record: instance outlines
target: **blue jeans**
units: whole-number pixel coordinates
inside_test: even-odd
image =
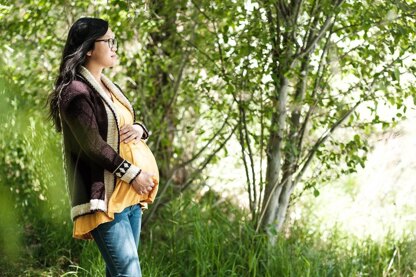
[[[106,276],[123,276],[142,277],[138,253],[137,251],[139,242],[140,235],[142,211],[140,205],[134,205],[124,209],[121,213],[115,213],[113,221],[101,224],[94,229],[91,233],[103,257],[106,264]]]

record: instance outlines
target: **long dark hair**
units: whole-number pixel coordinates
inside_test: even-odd
[[[108,29],[108,22],[102,19],[85,17],[77,20],[70,28],[64,49],[61,62],[58,76],[55,82],[54,90],[52,92],[48,97],[48,102],[50,110],[49,115],[53,122],[58,132],[60,132],[62,128],[59,113],[59,103],[61,91],[73,81],[80,65],[84,65],[86,61],[86,53],[94,48],[94,41],[105,34]]]

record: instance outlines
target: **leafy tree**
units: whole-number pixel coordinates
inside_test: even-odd
[[[343,174],[354,172],[358,166],[364,167],[369,146],[366,138],[374,131],[389,127],[403,117],[407,108],[406,101],[415,96],[415,88],[407,79],[415,73],[412,54],[414,50],[415,3],[407,1],[341,1],[318,0],[268,1],[242,1],[205,3],[192,1],[193,6],[200,13],[198,26],[206,26],[206,30],[197,32],[205,38],[194,46],[198,51],[198,60],[204,63],[209,80],[215,78],[215,84],[210,83],[212,90],[221,95],[222,104],[213,102],[212,108],[218,110],[227,105],[230,117],[238,130],[236,135],[241,146],[242,159],[245,169],[252,217],[258,228],[270,226],[269,231],[278,231],[282,228],[294,189],[300,184],[314,190],[315,196],[319,195],[318,184],[331,181]],[[379,112],[382,106],[392,107],[397,112],[391,116],[384,116]]]
[[[55,78],[50,72],[56,72],[66,32],[71,24],[80,16],[99,16],[109,20],[112,28],[121,42],[119,49],[121,66],[110,73],[133,101],[139,116],[154,132],[149,143],[158,160],[162,177],[162,188],[156,207],[184,189],[197,189],[204,183],[203,169],[228,153],[227,142],[236,137],[241,147],[241,155],[245,170],[252,218],[258,229],[269,226],[277,232],[282,228],[294,189],[301,184],[319,194],[319,184],[356,170],[356,166],[364,166],[368,145],[366,137],[377,129],[389,127],[405,115],[407,98],[416,96],[413,85],[407,81],[415,72],[411,56],[414,51],[415,1],[396,0],[376,1],[329,0],[227,1],[108,1],[104,3],[30,0],[13,2],[7,1],[0,7],[1,33],[2,64],[7,70],[2,75],[13,81],[20,89],[17,94],[29,108],[40,110]],[[396,115],[384,117],[379,110],[385,106],[395,107]]]
[[[3,70],[0,77],[10,80],[19,88],[15,95],[25,103],[23,108],[38,111],[41,116],[46,117],[44,106],[46,96],[51,90],[59,64],[60,58],[68,29],[75,20],[82,16],[97,16],[108,20],[119,41],[120,66],[105,72],[120,85],[134,104],[139,120],[143,120],[152,132],[152,137],[148,142],[157,159],[161,174],[161,186],[158,201],[154,207],[169,200],[183,190],[192,187],[198,188],[204,182],[201,173],[208,164],[215,161],[217,152],[223,148],[232,135],[226,121],[218,128],[215,121],[209,120],[222,112],[210,109],[208,97],[200,94],[204,87],[194,85],[199,79],[198,72],[202,70],[204,65],[195,60],[195,50],[190,43],[204,39],[196,34],[197,27],[194,21],[199,12],[194,9],[188,9],[186,1],[147,1],[143,2],[125,1],[107,1],[106,5],[96,2],[71,2],[34,0],[28,1],[7,2],[1,8],[1,16],[4,23],[0,27],[4,35],[0,47],[5,54],[2,58]],[[203,116],[207,120],[202,124],[200,120]]]

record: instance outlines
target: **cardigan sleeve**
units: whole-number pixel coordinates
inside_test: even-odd
[[[103,168],[111,172],[125,182],[130,183],[140,173],[140,169],[136,166],[125,160],[101,137],[99,130],[92,103],[86,93],[77,93],[70,100],[66,101],[64,105],[61,105],[61,113],[62,119],[69,127],[72,134],[75,138],[82,150],[89,159]]]

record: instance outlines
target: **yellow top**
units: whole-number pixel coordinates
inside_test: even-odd
[[[140,140],[138,143],[134,141],[128,143],[120,142],[120,156],[124,159],[139,167],[145,171],[154,174],[156,181],[154,189],[147,195],[141,195],[137,193],[131,185],[118,178],[117,177],[116,186],[112,195],[109,200],[107,212],[99,211],[90,214],[86,214],[76,218],[74,222],[73,237],[79,239],[92,239],[90,232],[100,224],[114,220],[114,213],[119,213],[127,207],[140,203],[143,208],[147,208],[147,203],[152,203],[156,195],[158,187],[159,175],[157,168],[156,162],[150,150],[144,141]],[[119,128],[126,124],[133,124],[133,116],[128,108],[126,107],[113,95],[113,100],[118,119]]]

